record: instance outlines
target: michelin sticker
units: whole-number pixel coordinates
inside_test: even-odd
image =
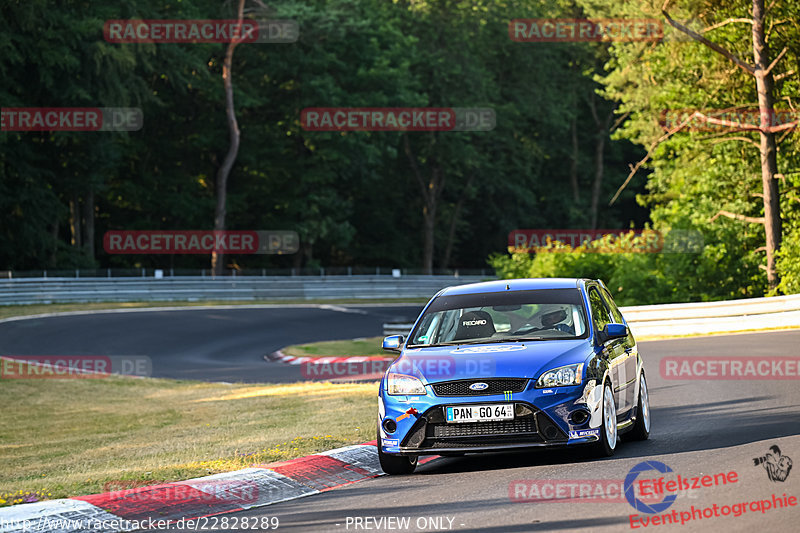
[[[569,439],[573,439],[584,438],[591,436],[599,436],[599,429],[589,429],[587,430],[571,430],[569,433]]]

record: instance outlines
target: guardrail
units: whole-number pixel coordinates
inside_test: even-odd
[[[800,327],[800,295],[783,296],[711,302],[704,302],[627,307],[620,308],[633,332],[638,336],[680,335],[743,331],[758,329],[789,327]]]
[[[665,336],[745,331],[757,329],[791,327],[800,327],[800,295],[784,296],[723,301],[622,307],[621,310],[632,332],[638,337]],[[413,324],[387,324],[383,325],[384,335],[408,335]]]
[[[345,299],[428,298],[444,287],[480,281],[488,278],[475,276],[339,276],[333,277],[303,276],[245,277],[239,276],[213,279],[208,277],[142,278],[24,278],[0,280],[0,305],[47,303],[145,301],[191,301],[218,300],[223,301]]]
[[[247,277],[316,277],[345,276],[390,276],[394,277],[415,276],[478,276],[482,278],[494,275],[494,271],[490,269],[434,269],[430,273],[418,268],[398,268],[351,266],[319,267],[287,268],[250,268],[224,269],[221,275],[215,276],[236,278]],[[192,277],[211,278],[215,277],[210,269],[162,268],[142,268],[62,269],[16,270],[0,270],[0,279],[35,278],[47,279],[70,278],[137,278]]]

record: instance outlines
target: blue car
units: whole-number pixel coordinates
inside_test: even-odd
[[[643,365],[635,340],[603,281],[586,279],[517,279],[463,285],[442,290],[431,299],[412,328],[409,337],[391,336],[383,340],[383,349],[400,353],[381,379],[379,394],[378,445],[380,464],[387,474],[412,474],[421,455],[461,455],[468,453],[548,447],[589,446],[600,456],[613,456],[620,434],[632,440],[648,439],[650,428],[650,409]]]

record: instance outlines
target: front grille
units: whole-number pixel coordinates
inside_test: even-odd
[[[476,379],[453,381],[438,383],[432,385],[434,393],[438,396],[473,396],[502,394],[506,392],[518,393],[524,391],[527,385],[528,380],[523,378],[496,378],[494,379]],[[478,382],[486,383],[488,387],[482,390],[473,390],[468,387]]]
[[[506,421],[481,422],[465,423],[457,424],[431,425],[432,433],[429,437],[438,438],[454,437],[477,436],[485,436],[504,435],[526,433],[536,433],[536,427],[535,420],[533,416]]]
[[[478,447],[494,444],[551,443],[568,440],[565,433],[544,413],[526,402],[515,402],[515,418],[511,420],[450,424],[445,421],[445,406],[438,406],[428,409],[416,422],[401,443],[402,447],[417,448],[445,448]]]

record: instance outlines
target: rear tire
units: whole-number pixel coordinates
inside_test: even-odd
[[[614,455],[618,440],[617,419],[616,406],[613,393],[613,389],[609,383],[605,381],[602,402],[602,424],[600,428],[600,440],[594,446],[594,455],[601,457],[609,457]]]
[[[407,475],[413,473],[417,465],[417,456],[405,456],[386,454],[382,451],[382,444],[380,435],[378,435],[377,443],[379,460],[381,468],[387,475]]]
[[[637,406],[637,418],[631,431],[625,435],[626,440],[635,441],[647,440],[649,438],[651,421],[650,416],[649,396],[644,373],[640,375],[640,388]]]

